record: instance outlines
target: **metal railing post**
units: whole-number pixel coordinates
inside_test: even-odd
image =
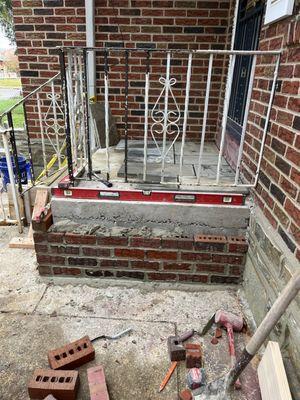
[[[143,170],[143,179],[144,183],[146,181],[147,167],[147,159],[148,137],[148,126],[149,94],[149,90],[150,68],[150,51],[147,51],[146,71],[145,78],[145,102],[144,123],[144,149]]]
[[[68,169],[68,173],[70,182],[73,186],[74,182],[73,168],[72,151],[71,135],[70,124],[69,106],[68,99],[68,91],[66,73],[65,56],[64,52],[61,48],[59,53],[60,57],[61,76],[62,90],[62,94],[64,102],[65,120],[66,142],[67,157]]]
[[[109,91],[108,70],[108,51],[109,50],[105,49],[104,54],[104,73],[105,95],[105,135],[106,149],[107,171],[107,180],[111,179],[110,178],[110,155],[109,144],[110,146],[109,137]]]
[[[257,166],[255,177],[254,187],[257,185],[260,168],[263,156],[264,146],[267,134],[270,117],[273,102],[275,94],[279,67],[280,65],[280,55],[279,55],[276,61],[275,67],[273,75],[273,81],[271,90],[270,95],[267,112],[264,127],[261,145],[258,163]]]
[[[250,75],[249,84],[246,102],[244,114],[242,131],[241,136],[239,150],[237,164],[236,169],[235,180],[234,185],[238,185],[239,176],[242,157],[244,143],[247,125],[250,106],[253,85],[255,72],[257,57],[255,54],[253,57],[251,70]]]
[[[85,92],[85,99],[86,121],[86,126],[85,124],[86,132],[86,139],[87,147],[86,145],[88,164],[88,176],[91,181],[92,178],[92,173],[93,169],[92,165],[91,146],[91,142],[90,121],[89,105],[88,90],[88,70],[87,61],[88,63],[87,52],[84,48],[83,53],[84,72]]]
[[[128,63],[129,59],[129,53],[126,49],[125,52],[125,158],[124,163],[125,169],[124,173],[125,177],[125,182],[129,181],[128,180],[128,87],[129,83],[128,78],[129,67]]]
[[[190,86],[191,78],[192,62],[192,58],[193,54],[189,53],[188,61],[188,65],[186,79],[186,85],[185,102],[184,115],[182,133],[182,141],[180,155],[179,177],[179,182],[181,183],[182,174],[183,162],[184,148],[186,135],[187,123],[188,116],[189,100]]]
[[[216,182],[217,186],[219,184],[220,176],[220,171],[222,164],[222,159],[225,140],[228,112],[230,99],[234,69],[235,66],[236,54],[232,54],[234,55],[230,55],[229,65],[228,70],[228,74],[225,93],[223,109],[222,127],[221,136],[220,147],[219,152],[217,169],[216,178]]]
[[[30,135],[29,130],[27,115],[26,106],[24,101],[23,106],[23,110],[24,116],[25,126],[27,137],[27,142],[28,150],[30,165],[32,182],[34,183],[35,181],[35,173],[33,163],[33,159],[32,152]]]
[[[197,179],[197,183],[200,184],[200,180],[202,163],[203,153],[205,140],[206,130],[207,119],[209,100],[211,84],[211,80],[213,63],[213,54],[210,54],[209,60],[208,71],[206,89],[205,101],[204,108],[204,112],[202,128],[201,140],[200,147],[198,164]]]
[[[170,73],[171,53],[169,52],[168,51],[167,56],[166,74],[165,83],[165,88],[164,109],[163,130],[163,137],[162,156],[161,177],[161,181],[163,184],[164,180],[165,167],[166,147],[167,132],[168,126],[168,117],[169,119],[168,104],[169,91],[170,83]]]

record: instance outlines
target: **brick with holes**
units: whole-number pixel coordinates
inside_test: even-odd
[[[185,345],[186,353],[186,368],[200,368],[202,365],[202,352],[201,345],[199,344],[192,343],[188,343]]]
[[[109,395],[107,389],[104,371],[103,367],[100,365],[88,369],[87,371],[88,381],[90,393],[90,399],[93,400],[109,400]]]
[[[86,336],[76,341],[62,347],[52,350],[48,352],[48,359],[50,367],[55,370],[60,369],[73,369],[79,367],[95,358],[95,351],[93,346],[88,336]]]
[[[79,386],[79,376],[78,371],[57,371],[49,369],[36,369],[31,379],[28,384],[28,392],[30,399],[38,400],[43,399],[47,396],[52,395],[58,400],[75,400],[76,396]]]

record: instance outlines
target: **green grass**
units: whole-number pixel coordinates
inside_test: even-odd
[[[12,114],[14,126],[16,128],[22,128],[24,125],[24,121],[23,106],[21,105],[14,109],[12,113]],[[6,111],[17,102],[22,98],[20,97],[16,97],[11,99],[5,100],[0,100],[0,115]],[[7,122],[7,121],[4,117],[3,122]]]
[[[17,88],[21,87],[21,80],[18,78],[1,78],[0,81],[0,88]]]

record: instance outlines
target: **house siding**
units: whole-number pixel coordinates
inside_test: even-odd
[[[288,249],[300,260],[300,123],[300,31],[299,8],[298,5],[293,16],[276,23],[262,27],[259,45],[259,50],[281,50],[282,52],[277,84],[263,156],[257,188],[253,192],[257,205],[262,209],[265,216],[284,241]],[[274,57],[259,57],[256,70],[256,75],[244,148],[244,175],[253,181],[259,155],[260,141],[262,137],[264,123],[274,68]]]

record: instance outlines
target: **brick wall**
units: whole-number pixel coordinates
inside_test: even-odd
[[[181,239],[153,237],[119,236],[109,236],[101,237],[94,235],[81,235],[73,233],[41,232],[35,231],[34,236],[35,247],[40,274],[48,276],[69,276],[80,277],[136,279],[144,281],[164,281],[188,283],[235,284],[240,282],[243,271],[248,245],[243,237],[208,236],[196,236],[190,239]]]
[[[297,6],[294,16],[262,28],[259,46],[260,50],[267,50],[282,49],[281,65],[279,70],[278,85],[274,100],[258,184],[254,193],[256,201],[271,224],[278,232],[290,250],[300,261],[300,131],[300,21],[295,17],[299,12],[299,6]],[[249,179],[253,179],[258,157],[258,152],[262,135],[267,103],[269,96],[270,81],[274,68],[273,60],[262,56],[258,61],[252,102],[244,150],[244,173]]]
[[[177,50],[182,49],[224,49],[228,45],[229,27],[228,23],[232,8],[230,0],[216,1],[186,1],[170,0],[166,1],[120,0],[95,0],[96,46],[129,47]],[[22,83],[25,95],[59,69],[55,46],[85,46],[85,17],[84,0],[13,0],[14,17]],[[144,75],[146,68],[146,56],[144,52],[130,57],[129,80],[129,137],[143,137],[143,117]],[[208,59],[196,56],[191,81],[190,112],[188,124],[188,136],[194,139],[198,138],[203,115],[203,101],[205,93],[206,78]],[[123,130],[124,114],[124,57],[117,53],[109,57],[111,91],[110,100],[112,111],[117,117],[121,134]],[[208,117],[207,138],[214,139],[217,128],[217,123],[222,105],[222,91],[224,87],[224,71],[227,65],[221,57],[216,57],[213,72],[211,98]],[[178,82],[173,91],[183,113],[186,76],[187,55],[174,54],[172,64],[171,75],[177,78]],[[150,105],[154,105],[160,91],[159,76],[165,74],[165,53],[156,53],[150,56]],[[32,101],[28,106],[30,129],[31,135],[38,134],[39,130],[35,105]],[[97,64],[97,73],[98,91],[103,101],[103,57],[98,53]]]

